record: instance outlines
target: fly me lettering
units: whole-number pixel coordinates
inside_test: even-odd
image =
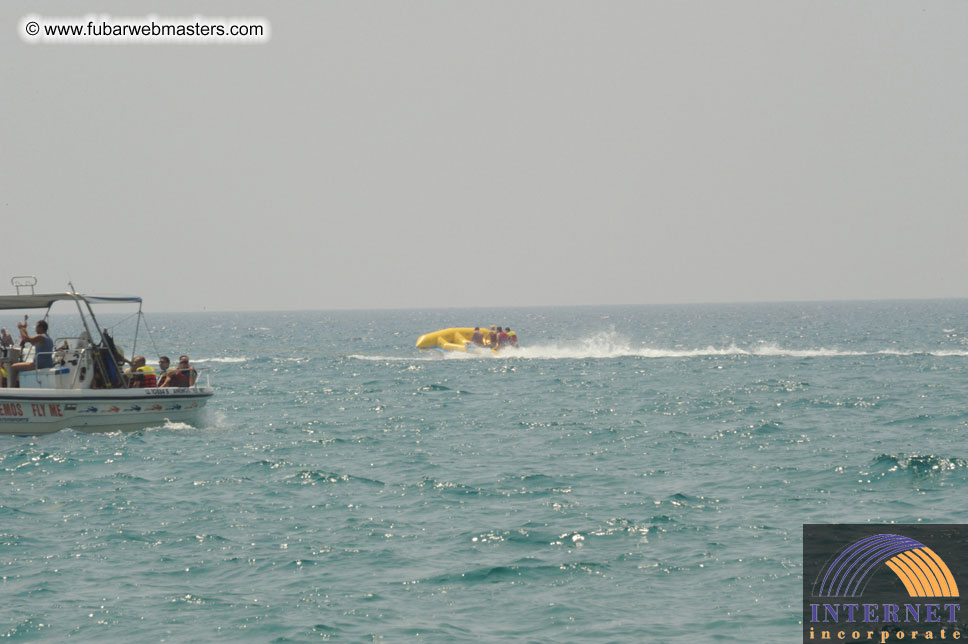
[[[45,416],[59,417],[63,416],[60,404],[39,404],[35,403],[30,405],[33,416],[38,417],[47,417]]]

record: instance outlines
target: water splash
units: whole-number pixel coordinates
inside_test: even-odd
[[[353,354],[348,358],[367,361],[424,361],[482,359],[608,359],[633,357],[656,359],[680,359],[741,356],[760,357],[822,358],[879,356],[902,356],[968,357],[968,350],[939,349],[935,350],[909,350],[887,349],[863,351],[826,347],[798,349],[784,347],[773,341],[759,341],[743,347],[734,343],[724,346],[708,345],[704,347],[655,347],[643,343],[636,345],[615,331],[607,331],[579,339],[573,342],[529,345],[516,349],[508,349],[496,354],[490,352],[474,353],[429,351],[413,356],[372,356]]]
[[[174,422],[166,419],[163,425],[155,429],[174,430],[195,430],[196,428],[188,423],[180,422]]]

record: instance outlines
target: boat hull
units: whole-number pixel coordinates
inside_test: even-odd
[[[184,388],[70,390],[33,388],[13,389],[0,389],[0,435],[36,435],[53,433],[67,428],[85,432],[129,431],[160,425],[166,422],[190,422],[197,418],[214,391],[208,387]]]

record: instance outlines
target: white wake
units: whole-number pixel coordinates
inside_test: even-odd
[[[773,341],[757,342],[742,346],[732,343],[726,346],[672,347],[650,346],[644,343],[636,345],[614,332],[604,332],[571,342],[528,345],[515,349],[507,349],[498,354],[487,352],[476,354],[431,350],[408,356],[398,356],[352,354],[349,358],[367,361],[420,361],[502,359],[610,359],[632,357],[656,359],[683,359],[731,356],[808,358],[829,358],[885,355],[900,356],[968,357],[968,350],[956,349],[936,349],[914,350],[887,349],[862,351],[828,347],[797,349],[784,347]]]

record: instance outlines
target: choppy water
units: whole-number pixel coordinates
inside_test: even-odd
[[[199,366],[210,367],[218,392],[201,427],[167,426],[134,433],[90,435],[66,431],[47,437],[0,438],[0,636],[11,641],[257,641],[608,642],[799,641],[801,524],[836,522],[961,522],[968,483],[964,437],[968,415],[968,301],[449,311],[250,313],[149,316],[160,350],[173,356],[186,350]],[[512,357],[420,355],[412,346],[419,335],[445,326],[512,324],[526,348]]]

